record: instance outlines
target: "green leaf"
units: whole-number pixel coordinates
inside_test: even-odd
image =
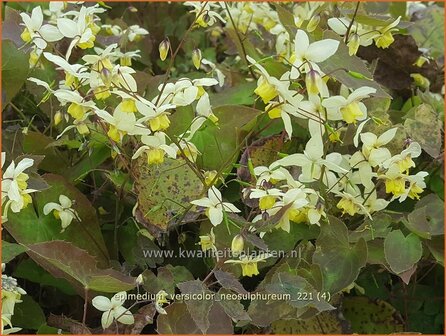
[[[26,80],[27,78],[29,66],[28,57],[23,51],[18,49],[16,45],[11,40],[2,40],[2,87],[6,94],[5,98],[2,102],[4,106],[11,101],[21,88]]]
[[[135,287],[135,280],[131,277],[125,275],[113,269],[99,269],[95,258],[87,253],[86,251],[79,248],[70,243],[63,241],[53,241],[28,245],[30,256],[55,277],[62,277],[69,281],[79,292],[83,294],[85,289],[101,292],[114,293],[130,290]]]
[[[159,315],[157,319],[157,332],[161,334],[200,334],[201,332],[199,328],[193,320],[186,304],[182,302],[175,302],[166,308],[167,315]],[[214,302],[208,313],[210,324],[206,334],[233,334],[234,331],[232,326],[232,322],[218,302]]]
[[[322,313],[309,319],[295,319],[279,320],[272,323],[272,330],[274,334],[304,335],[315,334],[349,334],[350,330],[345,320],[335,312],[322,312]]]
[[[27,248],[21,245],[13,243],[11,243],[2,240],[2,255],[1,253],[2,258],[1,262],[3,263],[7,263],[13,259],[17,256],[26,251],[27,251]]]
[[[204,298],[205,299],[197,300],[192,299],[188,300],[185,300],[186,305],[190,314],[192,318],[203,334],[206,333],[210,325],[209,317],[208,316],[211,308],[213,304],[213,300]],[[180,290],[182,294],[189,295],[213,295],[203,284],[200,280],[193,280],[191,281],[184,282],[177,285]]]
[[[394,273],[399,274],[410,269],[411,267],[421,259],[422,253],[422,247],[421,242],[417,236],[412,233],[405,237],[401,230],[394,230],[388,234],[384,241],[384,249],[385,257],[390,266],[391,269]]]
[[[436,194],[429,194],[421,199],[416,205],[415,209],[408,215],[408,220],[403,222],[407,228],[422,238],[429,239],[433,236],[444,235],[444,203],[440,200]]]
[[[53,173],[62,174],[62,175],[67,172],[66,168],[69,164],[68,157],[56,148],[54,147],[46,147],[54,141],[51,137],[46,136],[41,133],[30,131],[23,138],[23,148],[24,152],[28,154],[41,155],[45,156],[43,160],[39,163],[39,169],[43,169],[44,171]]]
[[[64,279],[58,279],[53,276],[38,265],[31,259],[25,259],[19,263],[13,274],[14,277],[24,279],[33,282],[42,286],[51,286],[58,289],[62,292],[68,295],[76,295],[76,293],[72,286]]]
[[[342,311],[345,317],[351,324],[352,332],[360,334],[384,334],[401,333],[404,329],[403,323],[395,309],[387,302],[380,300],[375,301],[363,296],[359,296],[355,297],[345,297],[342,304],[343,309]]]
[[[433,5],[423,10],[423,15],[420,19],[416,20],[413,25],[408,28],[409,32],[414,38],[418,45],[428,49],[431,56],[435,59],[443,57],[444,53],[444,9],[436,5]]]
[[[320,264],[324,279],[324,291],[328,291],[333,294],[345,288],[355,281],[361,268],[364,267],[367,259],[367,246],[364,239],[360,238],[356,244],[351,245],[348,236],[348,230],[344,223],[338,219],[330,216],[329,223],[321,224],[321,232],[316,242],[316,250],[313,256],[313,263]]]
[[[441,121],[439,119],[437,114],[430,105],[424,104],[420,104],[412,110],[408,112],[407,119],[405,120],[404,127],[411,138],[419,143],[424,151],[434,158],[439,157],[442,149],[442,130],[443,126]]]
[[[146,158],[141,157],[134,161],[133,169],[136,176],[135,185],[138,196],[137,220],[146,226],[153,235],[157,236],[162,232],[166,232],[170,227],[174,226],[175,220],[174,216],[181,216],[185,210],[189,207],[190,201],[200,198],[203,188],[203,184],[194,171],[186,164],[185,160],[181,158],[175,159],[166,158],[162,164],[148,166]]]
[[[385,238],[391,230],[390,226],[392,222],[391,216],[381,213],[375,213],[371,219],[367,217],[361,225],[353,231],[349,233],[349,238],[351,242],[356,242],[362,238],[368,241],[372,240],[376,238]]]
[[[22,295],[21,300],[23,301],[15,305],[14,314],[12,317],[11,321],[14,327],[19,327],[29,329],[36,330],[46,323],[46,319],[41,307],[30,295]]]
[[[210,93],[210,100],[211,104],[214,108],[223,105],[231,104],[232,105],[246,105],[251,106],[255,101],[255,96],[253,92],[257,86],[257,82],[248,82],[246,83],[241,83],[217,93]]]
[[[438,263],[444,267],[444,236],[439,236],[435,237],[431,240],[425,242],[429,250],[432,254],[432,255]]]
[[[47,174],[42,177],[51,187],[35,194],[35,205],[36,209],[30,205],[17,214],[10,212],[8,215],[8,222],[4,223],[4,226],[17,242],[24,245],[54,240],[65,240],[86,251],[97,258],[99,265],[104,266],[108,265],[109,259],[95,210],[85,195],[69,183],[67,180],[60,176],[52,174]],[[50,202],[59,202],[59,196],[62,194],[75,201],[73,207],[77,212],[82,222],[74,220],[62,234],[60,220],[56,219],[52,213],[45,215],[43,213],[43,207]]]
[[[202,168],[209,170],[219,170],[223,167],[227,171],[231,169],[239,154],[236,150],[238,144],[243,140],[244,134],[249,131],[252,121],[262,112],[249,107],[234,105],[224,105],[215,108],[213,112],[219,119],[218,126],[210,122],[206,122],[200,130],[196,132],[192,140],[202,155],[196,160]]]
[[[103,163],[110,158],[110,149],[109,147],[99,143],[93,143],[90,147],[87,153],[80,161],[70,168],[67,174],[67,178],[71,181],[76,183],[83,179],[86,175],[95,169]]]

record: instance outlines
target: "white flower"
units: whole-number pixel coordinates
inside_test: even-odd
[[[176,149],[166,144],[166,134],[162,132],[157,132],[153,135],[144,135],[141,137],[141,141],[144,145],[138,148],[132,157],[132,159],[135,159],[142,155],[144,152],[147,153],[148,160],[148,164],[157,163],[162,163],[164,160],[164,154],[166,154],[171,158],[175,159],[177,153]]]
[[[115,294],[111,299],[111,300],[106,297],[102,296],[96,296],[92,301],[93,306],[100,311],[104,312],[101,319],[101,323],[103,328],[104,329],[108,328],[115,320],[121,323],[125,324],[130,325],[134,323],[134,318],[132,314],[129,310],[122,306],[126,299],[127,295],[125,291]]]
[[[32,10],[31,17],[25,13],[20,14],[26,28],[22,34],[21,33],[21,38],[27,43],[31,41],[40,49],[45,49],[47,45],[47,42],[54,42],[59,40],[63,37],[57,28],[51,25],[47,24],[43,25],[43,15],[41,7],[37,6]]]
[[[216,4],[207,2],[203,4],[204,3],[192,1],[186,1],[183,5],[193,7],[195,8],[189,12],[196,14],[196,23],[202,27],[213,26],[218,20],[224,23],[226,22],[219,14],[211,8],[220,8],[220,6]]]
[[[70,225],[73,219],[80,221],[80,219],[76,211],[72,207],[72,201],[68,197],[64,195],[59,195],[59,203],[52,202],[48,203],[44,206],[43,211],[44,215],[48,215],[51,211],[56,218],[61,220],[62,232]]]
[[[273,162],[269,167],[263,166],[259,166],[254,168],[254,171],[253,171],[257,178],[257,186],[261,185],[265,182],[276,182],[284,180],[287,180],[289,173],[285,168],[275,166]]]
[[[291,78],[298,78],[301,73],[306,73],[312,69],[322,73],[317,63],[323,62],[334,54],[337,50],[339,43],[340,42],[333,39],[326,39],[314,42],[310,44],[308,36],[303,30],[298,30],[295,37],[295,59],[291,71]]]
[[[376,92],[375,88],[365,86],[357,89],[354,91],[346,98],[342,96],[334,96],[323,100],[322,105],[327,109],[328,119],[333,120],[343,120],[350,124],[367,118],[367,108],[360,100],[367,98],[372,94]]]
[[[139,40],[142,36],[149,34],[149,33],[146,29],[142,28],[138,25],[131,25],[126,31],[128,40],[131,42]]]
[[[68,60],[74,47],[78,46],[83,49],[90,48],[94,45],[95,36],[92,30],[87,23],[88,22],[87,17],[88,11],[87,7],[82,6],[79,12],[78,17],[74,20],[66,18],[57,18],[57,26],[62,35],[68,38],[72,39],[67,51],[66,58]]]
[[[7,212],[9,208],[15,213],[20,212],[20,210],[28,205],[31,201],[30,193],[37,191],[33,189],[28,189],[28,183],[29,175],[23,172],[34,164],[34,160],[29,158],[24,158],[16,166],[13,160],[3,174],[1,186],[2,190],[2,205],[4,205],[3,216],[7,217]],[[2,168],[5,162],[6,156],[4,152],[2,152]]]
[[[362,143],[363,143],[362,152],[369,162],[372,167],[374,167],[384,163],[386,160],[390,159],[391,155],[390,151],[386,148],[382,147],[389,143],[395,136],[398,129],[396,127],[386,131],[378,137],[373,133],[369,132],[363,133],[360,136]]]
[[[240,210],[236,208],[233,204],[226,202],[222,202],[222,196],[219,190],[213,186],[208,190],[208,196],[198,200],[192,201],[191,204],[192,204],[207,208],[205,213],[215,227],[223,221],[223,214],[225,211],[235,213],[240,212]]]
[[[95,110],[96,114],[110,125],[109,130],[107,134],[112,140],[119,143],[123,138],[125,134],[134,135],[146,135],[150,134],[150,130],[143,125],[137,123],[135,114],[122,111],[117,107],[112,115],[107,112],[103,110]]]
[[[167,300],[168,294],[166,291],[162,290],[160,290],[156,295],[155,307],[156,311],[160,314],[165,315],[167,314],[166,310],[163,308],[163,304],[168,303],[170,302]]]
[[[288,190],[283,197],[283,200],[276,203],[275,207],[270,210],[269,215],[273,215],[280,211],[282,208],[288,206],[288,208],[279,221],[276,228],[280,228],[287,232],[290,232],[290,220],[292,220],[299,215],[301,209],[309,203],[306,197],[305,189],[298,188],[294,188]]]
[[[324,148],[321,136],[314,135],[309,140],[303,153],[292,154],[282,159],[278,160],[272,164],[273,167],[284,166],[298,166],[302,167],[302,172],[298,180],[305,183],[310,182],[320,179],[322,166],[326,166],[330,170],[341,173],[346,173],[347,171],[339,166],[342,160],[341,154],[334,152],[328,154],[325,159],[323,158],[324,152]]]

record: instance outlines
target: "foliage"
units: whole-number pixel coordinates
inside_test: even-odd
[[[247,334],[444,333],[444,185],[443,164],[444,132],[444,16],[439,3],[369,2],[309,2],[275,3],[221,2],[149,3],[7,2],[2,4],[2,123],[2,333],[32,334]]]

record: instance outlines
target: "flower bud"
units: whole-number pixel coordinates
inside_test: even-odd
[[[199,69],[201,64],[202,56],[200,49],[197,48],[193,50],[192,55],[192,60],[194,65],[197,70]]]
[[[141,273],[136,279],[135,281],[138,286],[143,284],[144,280],[143,278],[143,274]]]
[[[244,245],[244,241],[243,237],[239,234],[237,234],[233,239],[231,244],[231,248],[232,252],[234,255],[238,255],[243,251]]]
[[[138,9],[136,7],[132,6],[128,7],[128,8],[130,12],[134,13],[138,12]]]
[[[307,74],[305,80],[307,91],[310,95],[311,94],[315,95],[319,93],[321,88],[323,85],[323,81],[321,76],[319,72],[315,70],[310,70]]]
[[[101,79],[105,86],[109,87],[112,81],[112,76],[111,71],[104,67],[101,71],[100,74]]]
[[[159,52],[161,61],[164,61],[167,57],[170,47],[170,42],[167,37],[160,43],[159,48]]]
[[[307,31],[309,32],[313,32],[317,27],[320,21],[320,16],[318,15],[316,15],[312,17],[307,25]]]
[[[54,125],[57,126],[62,120],[62,114],[59,110],[54,116]]]
[[[205,181],[205,182],[207,186],[211,186],[213,184],[214,180],[217,175],[217,171],[215,170],[211,170],[213,171],[207,171],[204,173]]]

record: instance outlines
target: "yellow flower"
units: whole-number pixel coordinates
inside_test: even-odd
[[[21,172],[23,173],[18,174],[16,178],[17,186],[18,184],[19,189],[24,190],[27,188],[28,184],[27,183],[28,178],[29,180],[29,175],[25,173]]]
[[[397,162],[397,164],[399,168],[401,173],[405,172],[408,173],[408,172],[411,167],[415,167],[415,164],[410,155],[407,155],[407,156]]]
[[[30,66],[32,67],[36,66],[40,58],[40,54],[36,53],[35,51],[31,51],[29,61]]]
[[[344,215],[346,213],[347,213],[351,216],[353,216],[360,211],[360,207],[350,198],[346,197],[344,197],[338,202],[337,207],[337,208],[342,210]]]
[[[161,149],[155,148],[147,151],[147,161],[149,165],[154,164],[160,164],[164,162],[164,158],[165,152]]]
[[[138,112],[136,104],[134,99],[128,98],[124,98],[120,104],[120,107],[123,112],[132,113]]]
[[[112,139],[115,142],[119,143],[121,140],[121,134],[119,130],[113,125],[110,125],[107,134],[111,140]]]
[[[386,48],[390,46],[394,41],[394,38],[391,32],[392,31],[387,31],[375,39],[375,43],[378,48]]]
[[[82,123],[80,123],[76,125],[76,128],[79,133],[79,134],[83,135],[91,133],[90,132],[90,131],[87,125],[88,124]]]
[[[290,209],[288,212],[288,219],[296,223],[302,223],[307,221],[307,217],[308,209],[302,208],[300,209]]]
[[[276,201],[276,197],[275,197],[271,195],[266,195],[268,196],[261,197],[259,201],[259,207],[262,211],[263,210],[271,209],[274,205]]]
[[[153,132],[166,130],[170,125],[170,121],[167,115],[166,114],[162,114],[150,120],[149,121],[149,125],[151,129]]]
[[[68,73],[69,72],[65,72],[65,86],[71,87],[73,84],[77,84],[78,82],[77,78],[73,75]]]
[[[424,190],[415,183],[412,185],[411,186],[408,195],[408,197],[412,199],[417,199],[417,201],[420,197],[420,195]]]
[[[267,253],[265,253],[254,257],[250,256],[246,256],[244,255],[240,257],[240,260],[226,260],[225,263],[231,263],[240,264],[240,265],[242,269],[242,275],[245,276],[251,277],[259,274],[258,267],[258,262],[265,262],[265,259],[269,258],[271,255]]]
[[[198,237],[200,238],[200,242],[198,243],[201,247],[202,251],[213,250],[215,250],[216,249],[215,244],[215,236],[212,228],[209,234]]]
[[[103,86],[99,87],[97,87],[94,91],[95,98],[99,100],[104,100],[111,96],[110,90]]]
[[[402,177],[398,177],[394,179],[388,179],[385,181],[386,193],[391,193],[395,196],[399,196],[405,193],[405,181]]]
[[[132,65],[132,61],[131,57],[121,57],[120,60],[120,65],[123,66],[130,66]]]
[[[337,142],[342,142],[340,138],[341,134],[341,132],[339,131],[334,131],[332,132],[331,132],[329,136],[329,140],[334,143]]]
[[[84,49],[88,49],[94,47],[95,36],[91,36],[89,40],[85,42],[79,43],[77,45],[79,48]]]
[[[22,40],[26,43],[29,43],[31,40],[31,35],[28,29],[26,27],[23,32],[22,32],[20,36]]]
[[[340,110],[342,115],[342,117],[348,124],[352,123],[356,124],[357,119],[364,116],[364,115],[359,106],[358,102],[354,101],[352,102],[346,106],[341,108]]]
[[[266,104],[278,95],[278,92],[275,86],[271,85],[263,76],[259,78],[258,87],[254,90],[254,94],[255,93],[262,98],[263,102]]]
[[[67,110],[70,115],[76,120],[81,120],[84,116],[87,110],[87,108],[83,106],[73,102],[74,103],[71,103]]]
[[[273,108],[268,111],[268,116],[272,119],[274,119],[281,118],[282,112],[282,110],[280,106],[278,107]]]

